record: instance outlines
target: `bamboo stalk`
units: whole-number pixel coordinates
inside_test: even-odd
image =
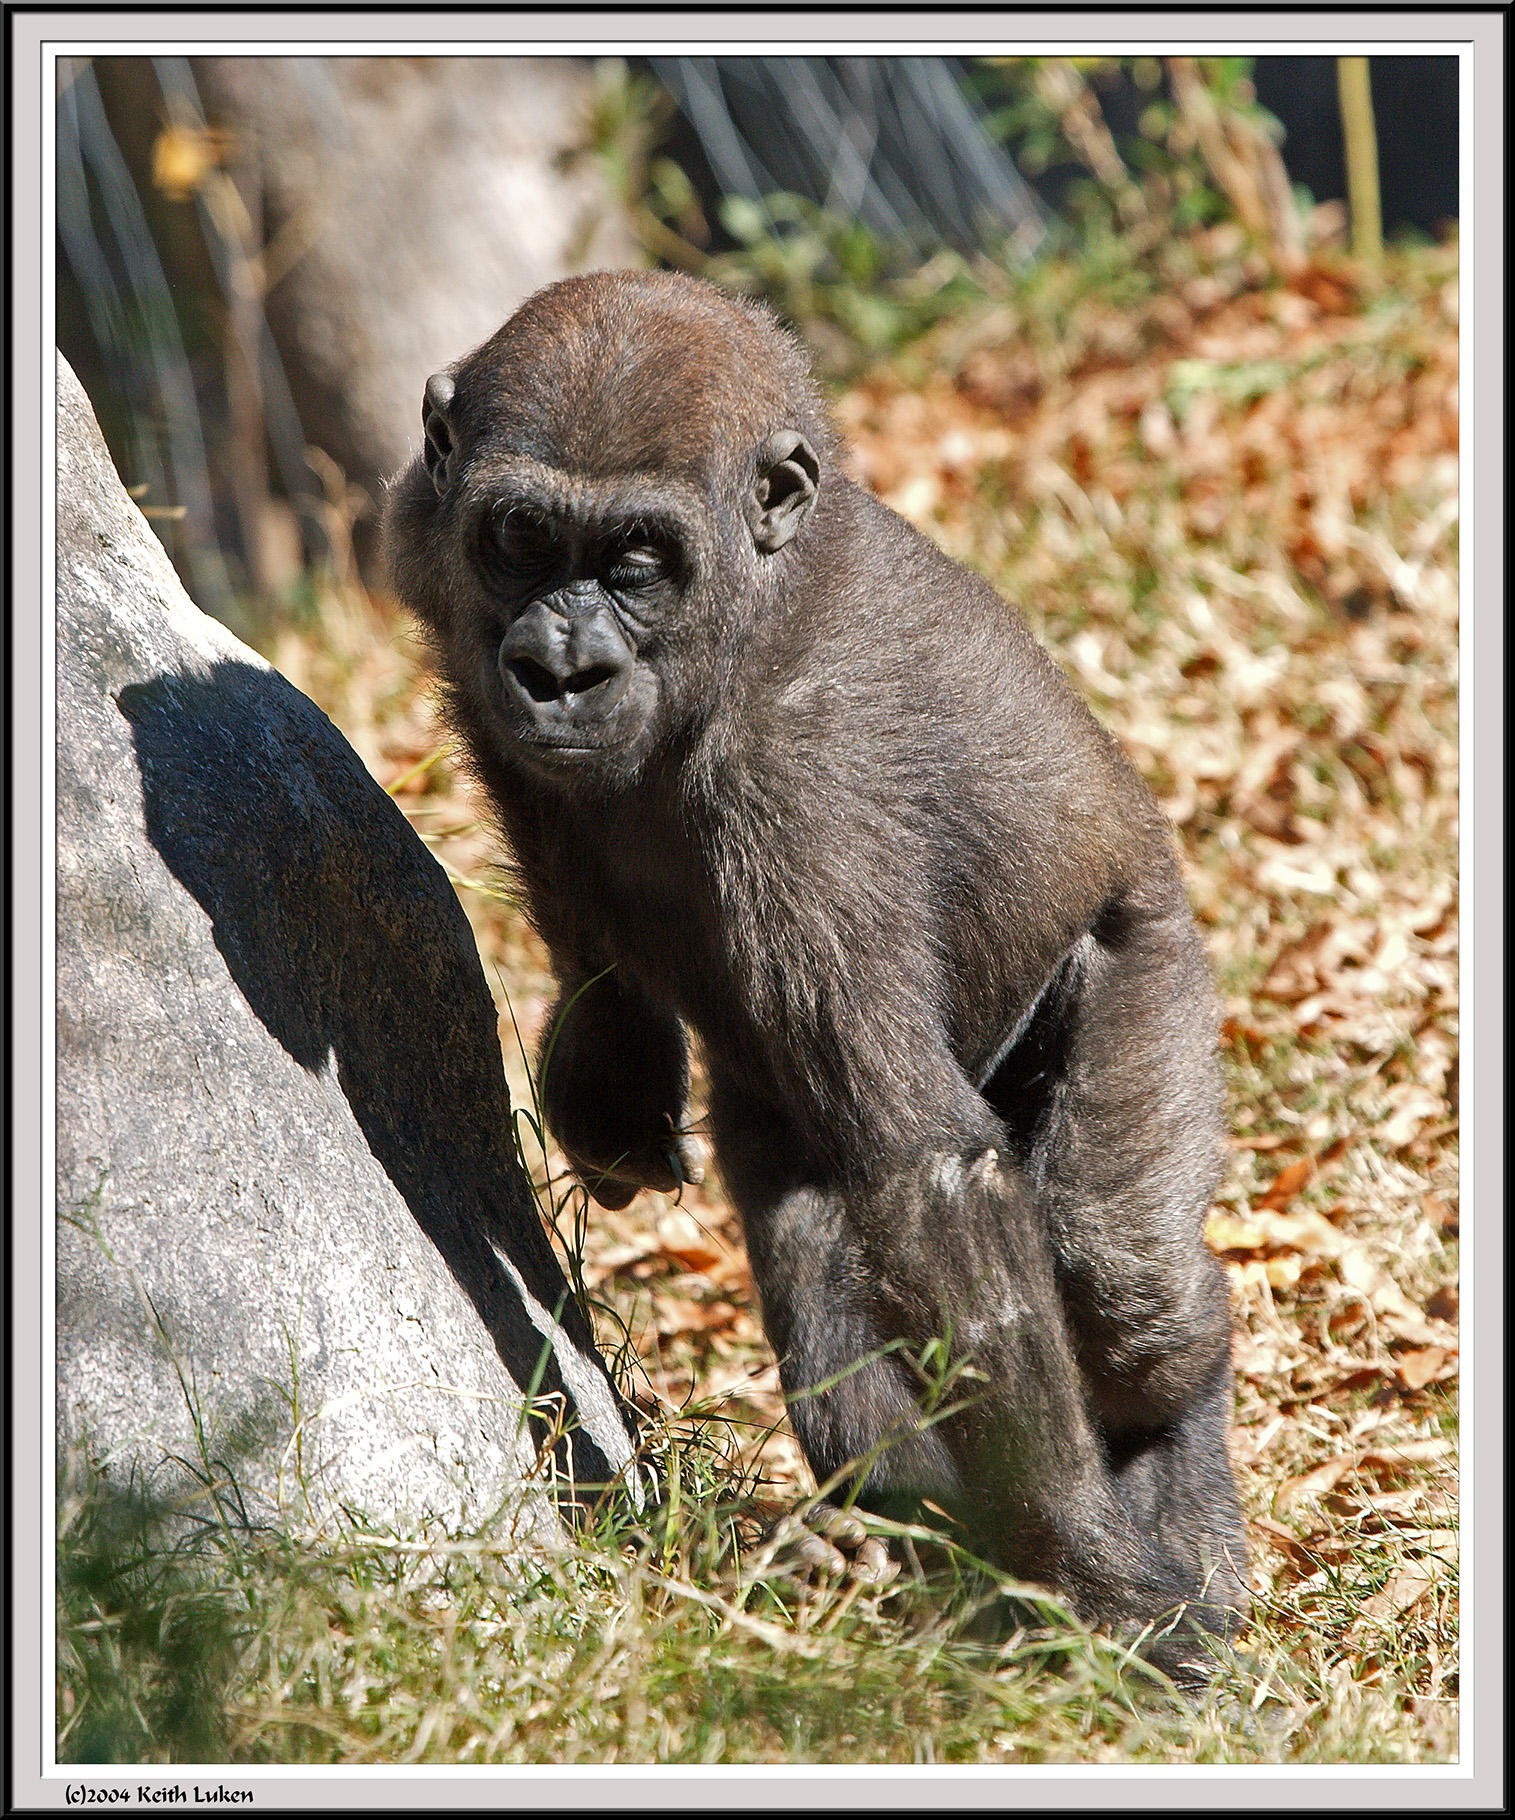
[[[1339,57],[1338,62],[1338,88],[1347,175],[1353,256],[1367,263],[1377,263],[1382,254],[1382,228],[1376,140],[1368,59],[1364,57]]]

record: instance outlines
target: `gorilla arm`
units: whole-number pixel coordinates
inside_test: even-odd
[[[674,1012],[654,1003],[613,968],[585,977],[570,972],[544,1029],[537,1070],[546,1121],[578,1176],[599,1203],[615,1211],[627,1205],[641,1187],[671,1193],[703,1177],[694,1143],[682,1130],[689,1084],[687,1045],[682,1025]]]

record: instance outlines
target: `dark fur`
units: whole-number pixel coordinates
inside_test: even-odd
[[[1120,751],[1002,599],[840,472],[827,412],[795,347],[761,311],[678,276],[619,274],[573,279],[538,294],[440,386],[429,455],[396,481],[385,523],[394,586],[435,638],[455,722],[499,814],[563,989],[544,1089],[553,1130],[602,1199],[621,1205],[639,1184],[674,1185],[669,1136],[685,1119],[687,1024],[704,1044],[716,1155],[743,1225],[796,1431],[820,1480],[871,1457],[862,1502],[923,1493],[952,1508],[1010,1569],[1061,1588],[1089,1618],[1148,1621],[1185,1602],[1214,1628],[1241,1606],[1245,1547],[1226,1451],[1231,1402],[1227,1285],[1200,1231],[1218,1171],[1220,1118],[1210,982],[1160,812]],[[561,603],[636,655],[625,699],[570,754],[546,749],[503,684],[495,653],[524,603],[479,526],[498,501],[524,494],[559,514],[571,547],[606,516],[666,516],[680,552],[664,582],[630,604],[591,585],[588,557]],[[813,511],[771,552],[754,529],[775,432],[805,439],[820,471]],[[950,1386],[948,1419],[920,1428],[921,1383],[908,1358],[942,1334],[973,1371]],[[893,1342],[904,1342],[818,1395],[806,1391]]]

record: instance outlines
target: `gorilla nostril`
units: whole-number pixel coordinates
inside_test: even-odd
[[[546,731],[557,725],[594,723],[613,713],[630,684],[635,666],[634,655],[608,612],[570,599],[560,612],[554,598],[529,607],[504,630],[494,656],[498,675],[506,691],[529,720]]]
[[[600,686],[613,680],[619,673],[616,666],[605,663],[590,666],[571,675],[562,686],[564,695],[583,695]]]
[[[560,699],[564,691],[561,683],[550,671],[530,658],[521,657],[509,661],[507,668],[523,691],[535,702],[543,703]]]

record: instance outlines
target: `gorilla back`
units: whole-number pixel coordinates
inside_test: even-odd
[[[702,1040],[717,1158],[743,1224],[794,1426],[819,1480],[851,1486],[864,1506],[927,1496],[950,1509],[1009,1570],[1060,1588],[1089,1619],[1147,1623],[1183,1611],[1162,1658],[1181,1667],[1244,1606],[1245,1544],[1226,1452],[1232,1396],[1227,1285],[1201,1234],[1218,1171],[1220,1115],[1210,984],[1161,813],[1123,756],[1003,600],[841,473],[831,420],[797,349],[764,312],[683,276],[619,272],[572,279],[536,294],[490,340],[426,386],[423,451],[392,487],[385,536],[394,587],[432,636],[452,717],[500,819],[561,988],[542,1090],[553,1133],[593,1195],[609,1207],[686,1176],[687,1026]],[[933,1409],[914,1361],[936,1339],[959,1371]]]

